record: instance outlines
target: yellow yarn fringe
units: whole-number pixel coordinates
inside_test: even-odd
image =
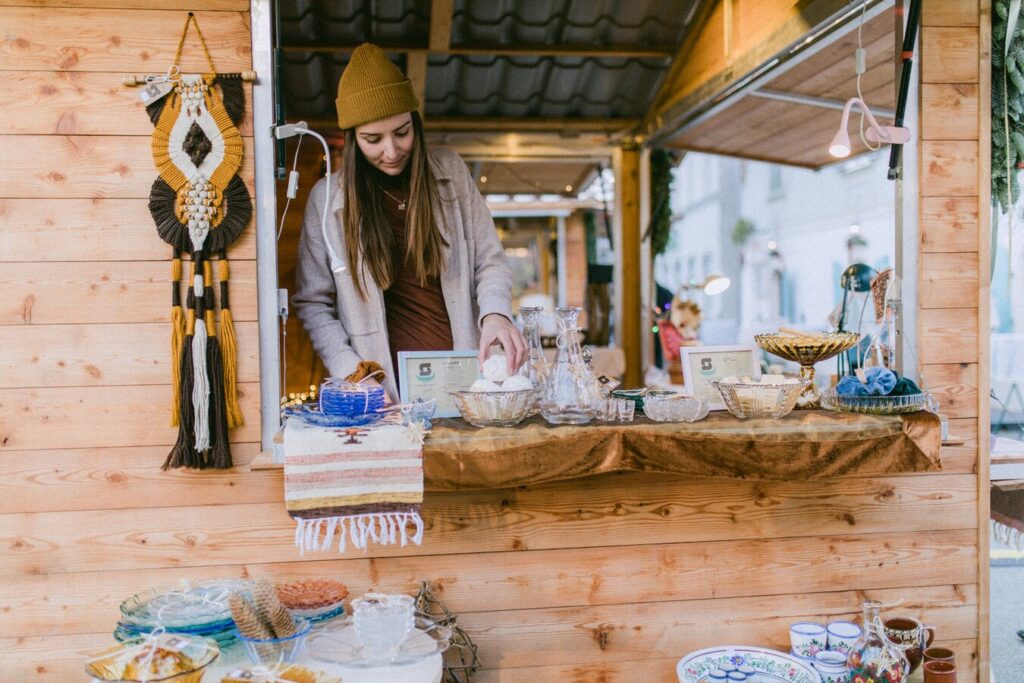
[[[237,357],[236,340],[231,313],[229,309],[222,309],[221,314],[221,328],[220,341],[223,363],[223,372],[227,411],[227,422],[230,429],[244,424],[244,419],[239,405],[236,383],[237,379]]]
[[[182,306],[173,306],[171,313],[172,332],[171,341],[172,394],[172,403],[171,426],[179,426],[180,418],[180,405],[179,398],[181,386],[181,355],[183,347],[185,334],[185,316]]]

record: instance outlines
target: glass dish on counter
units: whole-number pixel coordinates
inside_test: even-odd
[[[652,392],[643,398],[643,407],[645,415],[654,421],[665,422],[695,422],[705,418],[709,412],[708,402],[702,398],[673,393]]]
[[[916,412],[925,409],[928,404],[928,394],[922,393],[897,396],[846,396],[837,394],[834,388],[825,391],[820,394],[820,401],[823,408],[839,412],[848,412],[878,415],[892,415]]]
[[[775,380],[763,378],[760,382],[752,380],[748,381],[727,378],[711,383],[720,393],[727,408],[732,414],[741,419],[758,418],[780,418],[791,412],[801,394],[810,384],[810,380],[802,379],[787,379]]]
[[[516,391],[480,391],[450,390],[446,392],[451,396],[463,419],[477,427],[501,426],[506,427],[517,425],[530,414],[540,393],[536,388]]]
[[[205,669],[221,654],[219,648],[214,641],[198,636],[166,633],[129,640],[112,646],[90,656],[86,663],[85,672],[95,681],[133,683],[155,683],[159,682],[190,683],[200,683]]]

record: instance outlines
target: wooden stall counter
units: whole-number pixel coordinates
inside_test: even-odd
[[[967,682],[977,671],[975,510],[977,490],[971,457],[946,449],[940,466],[940,424],[930,413],[888,418],[799,410],[780,420],[738,420],[721,411],[695,424],[648,422],[553,427],[536,418],[514,428],[475,429],[459,420],[437,420],[423,447],[426,489],[422,511],[426,527],[422,546],[374,547],[366,553],[305,554],[302,568],[281,564],[290,574],[343,576],[354,593],[376,587],[411,588],[428,579],[479,647],[484,667],[473,679],[482,683],[675,681],[675,665],[686,652],[727,644],[754,644],[787,651],[791,622],[858,619],[864,598],[896,606],[887,615],[910,615],[937,628],[937,642],[955,649]],[[280,557],[294,557],[286,530],[274,535]]]
[[[430,491],[489,490],[540,484],[624,471],[730,478],[798,481],[830,478],[850,474],[869,476],[940,470],[940,432],[938,416],[924,412],[901,416],[876,416],[818,411],[796,411],[781,419],[740,420],[725,412],[716,412],[697,423],[660,423],[641,418],[631,423],[594,423],[578,426],[551,426],[538,416],[510,428],[477,428],[457,419],[437,419],[423,447],[425,488]],[[282,466],[265,460],[253,464],[256,469]]]

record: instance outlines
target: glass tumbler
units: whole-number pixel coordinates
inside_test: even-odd
[[[367,658],[373,660],[387,661],[395,658],[400,647],[413,629],[415,624],[414,599],[410,596],[402,594],[390,594],[370,593],[352,602],[353,622],[356,635],[366,650]]]

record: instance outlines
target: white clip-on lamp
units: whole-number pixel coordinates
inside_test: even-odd
[[[863,135],[867,142],[877,144],[907,144],[911,139],[911,132],[907,127],[881,126],[874,117],[866,103],[860,97],[852,97],[845,103],[839,128],[829,146],[829,153],[835,158],[845,158],[851,154],[851,141],[847,130],[850,112],[853,105],[858,104],[867,119],[869,126]]]

